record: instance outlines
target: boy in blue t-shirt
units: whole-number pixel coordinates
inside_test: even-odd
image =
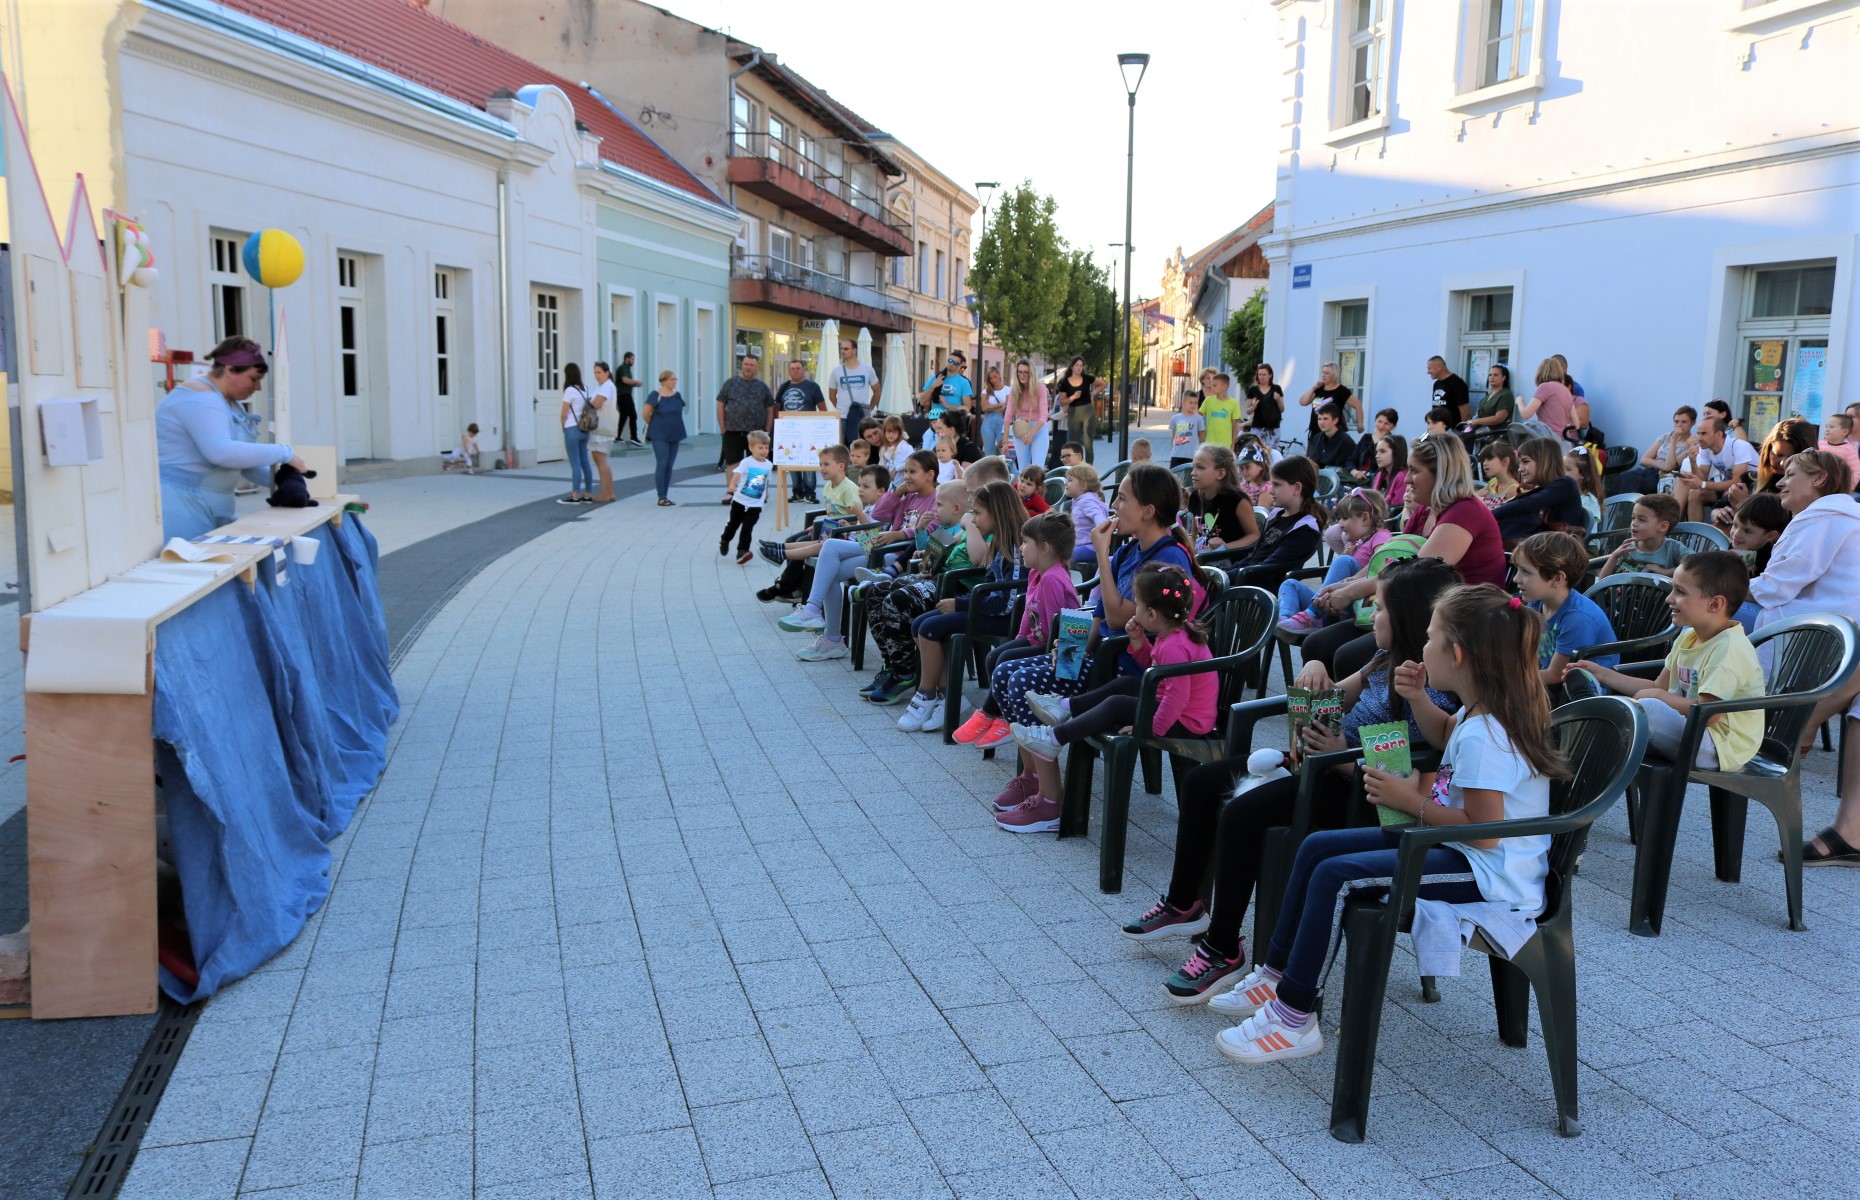
[[[1568,533],[1544,532],[1527,539],[1512,552],[1516,586],[1522,598],[1546,618],[1537,658],[1541,676],[1546,686],[1562,681],[1569,663],[1579,658],[1591,658],[1600,665],[1611,668],[1620,662],[1617,654],[1593,656],[1588,649],[1618,640],[1610,620],[1596,603],[1573,588],[1588,571],[1589,560],[1583,543]]]
[[[771,440],[766,431],[754,430],[746,434],[750,456],[739,462],[731,476],[727,494],[730,501],[730,516],[719,542],[719,555],[728,555],[732,536],[738,536],[738,565],[747,564],[754,557],[750,548],[753,529],[764,508],[774,467],[770,460]]]

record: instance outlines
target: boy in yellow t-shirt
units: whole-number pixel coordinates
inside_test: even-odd
[[[1649,747],[1671,760],[1678,757],[1688,714],[1694,703],[1752,699],[1766,694],[1765,680],[1755,651],[1734,614],[1748,597],[1748,572],[1741,555],[1726,550],[1689,554],[1677,568],[1668,602],[1675,624],[1683,628],[1653,685],[1582,660],[1571,667],[1586,670],[1613,692],[1634,697],[1649,716]],[[1760,746],[1763,718],[1760,710],[1716,714],[1710,719],[1693,764],[1703,769],[1741,770]]]
[[[1235,443],[1235,427],[1243,415],[1241,403],[1228,394],[1232,381],[1226,373],[1216,373],[1211,382],[1211,393],[1201,402],[1200,413],[1205,422],[1204,442],[1232,449]]]

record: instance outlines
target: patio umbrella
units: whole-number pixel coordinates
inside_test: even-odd
[[[908,369],[905,339],[902,334],[894,333],[887,337],[886,363],[879,409],[882,413],[903,416],[912,412],[914,391],[906,375]]]
[[[813,379],[824,389],[832,366],[837,361],[837,345],[839,338],[839,327],[836,320],[826,319],[821,330],[818,350],[811,374]]]
[[[861,326],[857,339],[857,350],[859,361],[864,364],[870,365],[872,361],[871,355],[872,337],[868,327]]]

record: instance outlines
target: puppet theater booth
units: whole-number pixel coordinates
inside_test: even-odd
[[[51,216],[9,86],[3,132],[11,235],[0,283],[18,519],[26,758],[30,1016],[60,1019],[154,1012],[160,991],[183,1003],[205,998],[287,946],[329,894],[330,847],[384,767],[388,729],[398,712],[376,579],[377,552],[354,497],[334,493],[334,449],[298,448],[318,471],[312,508],[270,507],[164,553],[154,417],[163,390],[150,363],[149,301],[137,274],[154,268],[151,249],[136,223],[109,212],[100,233],[80,176],[62,237]],[[277,440],[288,441],[288,358],[280,309],[270,374]]]

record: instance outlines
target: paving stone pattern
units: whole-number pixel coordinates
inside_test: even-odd
[[[710,480],[678,487],[676,510],[635,498],[543,535],[488,567],[433,618],[397,672],[406,708],[385,777],[342,841],[332,899],[291,948],[210,1003],[145,1141],[124,1197],[1046,1197],[1827,1195],[1851,1188],[1860,1038],[1860,872],[1810,872],[1806,934],[1788,933],[1769,826],[1753,816],[1744,884],[1713,882],[1703,804],[1687,815],[1665,938],[1640,940],[1624,932],[1631,854],[1619,810],[1598,827],[1575,894],[1580,926],[1583,1138],[1558,1138],[1540,1039],[1519,1051],[1498,1043],[1483,966],[1443,983],[1439,1005],[1420,1003],[1411,959],[1396,961],[1367,1145],[1344,1146],[1326,1133],[1333,1055],[1246,1070],[1215,1054],[1216,1014],[1171,1006],[1159,986],[1183,945],[1137,946],[1115,932],[1167,879],[1173,798],[1139,796],[1124,895],[1096,892],[1096,842],[1003,834],[988,814],[1007,767],[892,725],[900,710],[865,705],[845,663],[801,664],[752,590],[768,576],[710,552],[724,518]],[[1808,779],[1810,822],[1832,812],[1827,774]]]

